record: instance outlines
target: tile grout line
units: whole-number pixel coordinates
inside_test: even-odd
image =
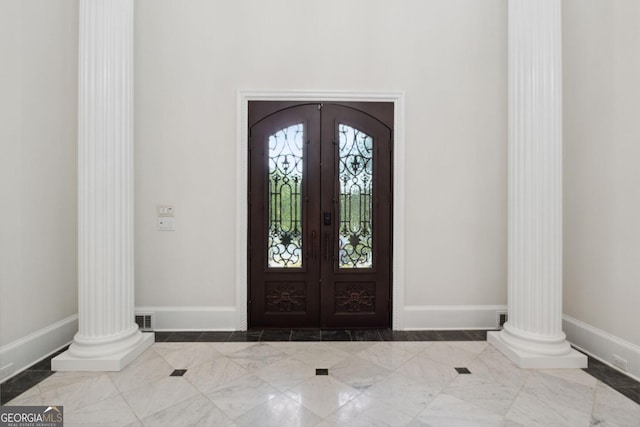
[[[598,397],[598,387],[600,380],[596,379],[596,383],[594,387],[593,393],[593,397],[591,406],[591,410],[590,414],[591,418],[590,422],[592,423],[594,418],[594,414],[596,407],[596,400]]]

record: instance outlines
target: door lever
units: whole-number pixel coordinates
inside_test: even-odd
[[[331,222],[332,218],[331,212],[324,212],[323,215],[323,222],[325,226],[327,226],[331,225]]]

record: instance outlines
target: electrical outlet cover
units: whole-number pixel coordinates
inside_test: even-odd
[[[176,227],[175,224],[175,218],[165,217],[160,217],[158,218],[157,219],[157,230],[162,231],[175,231]]]
[[[614,354],[612,356],[612,364],[616,367],[626,372],[627,370],[627,360],[624,359]]]

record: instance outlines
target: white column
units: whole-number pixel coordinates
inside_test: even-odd
[[[78,201],[78,295],[79,329],[68,351],[52,360],[52,370],[92,370],[109,371],[120,370],[153,343],[153,334],[141,334],[134,320],[133,151],[133,0],[80,0],[79,58]]]
[[[571,349],[562,330],[562,184],[562,71],[561,0],[508,0],[508,109],[509,113],[508,176],[508,320],[501,332],[489,332],[488,340],[514,362],[524,368],[571,368],[586,367],[587,357]]]

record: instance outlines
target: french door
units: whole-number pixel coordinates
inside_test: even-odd
[[[284,328],[377,328],[390,326],[392,239],[392,141],[393,103],[353,103],[347,104],[272,102],[249,102],[249,260],[249,327]]]

